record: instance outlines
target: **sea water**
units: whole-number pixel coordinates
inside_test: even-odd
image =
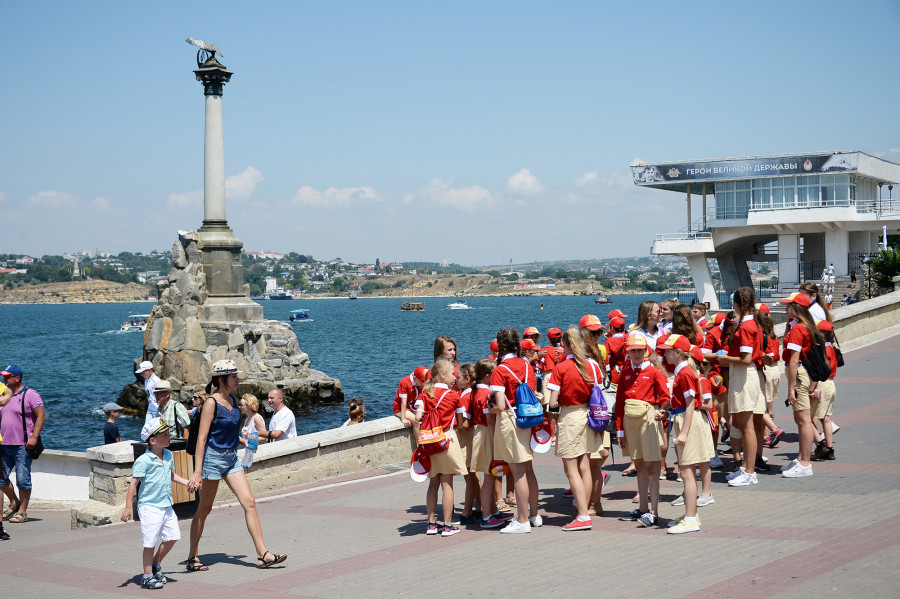
[[[309,355],[312,367],[341,380],[346,398],[363,397],[367,420],[391,415],[394,395],[400,379],[419,367],[432,365],[434,339],[443,333],[457,340],[459,362],[472,362],[489,355],[489,344],[500,328],[511,326],[521,331],[527,326],[535,326],[542,332],[541,344],[546,345],[546,330],[576,324],[582,315],[592,312],[607,323],[607,313],[614,308],[622,309],[633,323],[639,303],[645,299],[660,300],[660,294],[611,296],[612,304],[594,305],[594,296],[467,298],[469,310],[451,310],[447,306],[454,298],[424,298],[424,312],[402,312],[399,298],[260,301],[266,318],[287,321],[291,309],[309,308],[311,320],[290,323],[298,336],[300,348]],[[130,313],[149,313],[153,304],[143,303],[51,305],[0,305],[0,367],[17,363],[24,371],[23,384],[41,393],[48,416],[42,437],[47,448],[80,451],[103,443],[104,403],[116,401],[123,386],[134,381],[133,360],[141,357],[143,333],[118,331]],[[316,407],[296,415],[299,435],[341,426],[347,417],[346,401],[343,405]],[[117,421],[123,439],[137,439],[144,419],[124,416]]]

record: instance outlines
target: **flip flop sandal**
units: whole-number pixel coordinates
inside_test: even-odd
[[[200,560],[199,556],[191,556],[185,562],[187,570],[191,572],[207,571],[209,568],[204,564]]]
[[[636,476],[636,470],[632,469],[625,469],[627,470],[623,470],[621,474],[626,477],[631,477]]]
[[[18,512],[18,505],[14,508],[10,505],[5,508],[2,514],[2,520],[5,521],[12,517],[16,513]]]
[[[257,558],[258,562],[258,568],[263,569],[267,568],[274,565],[284,562],[288,556],[285,554],[275,554],[269,551],[266,551],[263,556]],[[265,558],[268,554],[273,556],[273,560],[269,561],[266,561]]]
[[[19,512],[15,512],[8,520],[9,523],[23,523],[28,521],[27,514]]]

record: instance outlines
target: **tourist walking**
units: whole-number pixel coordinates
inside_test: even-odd
[[[154,372],[152,361],[142,361],[137,369],[134,373],[143,379],[148,402],[147,411],[145,417],[145,424],[147,424],[154,418],[158,417],[158,404],[155,392],[157,386],[161,380]]]
[[[192,572],[208,570],[208,566],[203,563],[199,556],[199,544],[207,518],[210,514],[220,481],[223,480],[236,497],[244,511],[246,525],[252,539],[257,557],[257,566],[262,569],[283,562],[287,556],[272,553],[268,550],[264,541],[255,500],[237,454],[240,425],[240,413],[234,393],[240,382],[235,363],[231,360],[220,360],[212,365],[212,380],[207,386],[206,392],[210,394],[202,406],[194,462],[194,471],[189,480],[188,487],[189,492],[199,491],[199,503],[190,527],[190,542],[187,569]]]
[[[9,501],[9,505],[3,512],[3,519],[11,523],[23,523],[27,521],[27,512],[32,492],[31,472],[32,461],[43,449],[40,437],[46,416],[41,396],[37,391],[24,387],[22,382],[23,372],[18,365],[10,365],[0,373],[12,395],[8,402],[0,411],[0,436],[2,440],[3,467],[0,471],[0,489]],[[13,470],[16,475],[16,485],[18,496],[12,485],[10,477]]]

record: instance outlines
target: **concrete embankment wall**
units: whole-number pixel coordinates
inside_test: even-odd
[[[348,427],[324,431],[270,444],[261,445],[252,467],[246,471],[254,493],[270,492],[382,465],[408,461],[413,447],[410,433],[395,417],[388,417]],[[130,442],[89,448],[86,452],[61,452],[49,450],[33,465],[34,500],[67,501],[70,508],[73,503],[80,502],[72,511],[73,527],[106,524],[118,520],[124,505],[133,459],[133,450]],[[857,339],[900,324],[900,290],[874,299],[834,310],[835,328],[840,342],[847,345]],[[217,499],[224,500],[233,497],[225,485],[219,485]],[[779,335],[783,334],[783,324],[776,328]]]

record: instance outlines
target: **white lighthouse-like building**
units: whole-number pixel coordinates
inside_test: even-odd
[[[895,235],[900,225],[900,199],[892,197],[900,191],[900,165],[857,151],[849,151],[655,163],[640,163],[630,167],[635,185],[680,193],[685,198],[687,215],[686,227],[678,232],[656,234],[652,251],[656,255],[678,255],[687,257],[699,299],[719,308],[707,259],[716,258],[726,291],[752,284],[748,261],[777,261],[779,288],[784,289],[799,285],[802,275],[817,277],[825,265],[833,264],[837,276],[845,275],[859,265],[859,258],[878,250],[878,239],[884,230]]]

